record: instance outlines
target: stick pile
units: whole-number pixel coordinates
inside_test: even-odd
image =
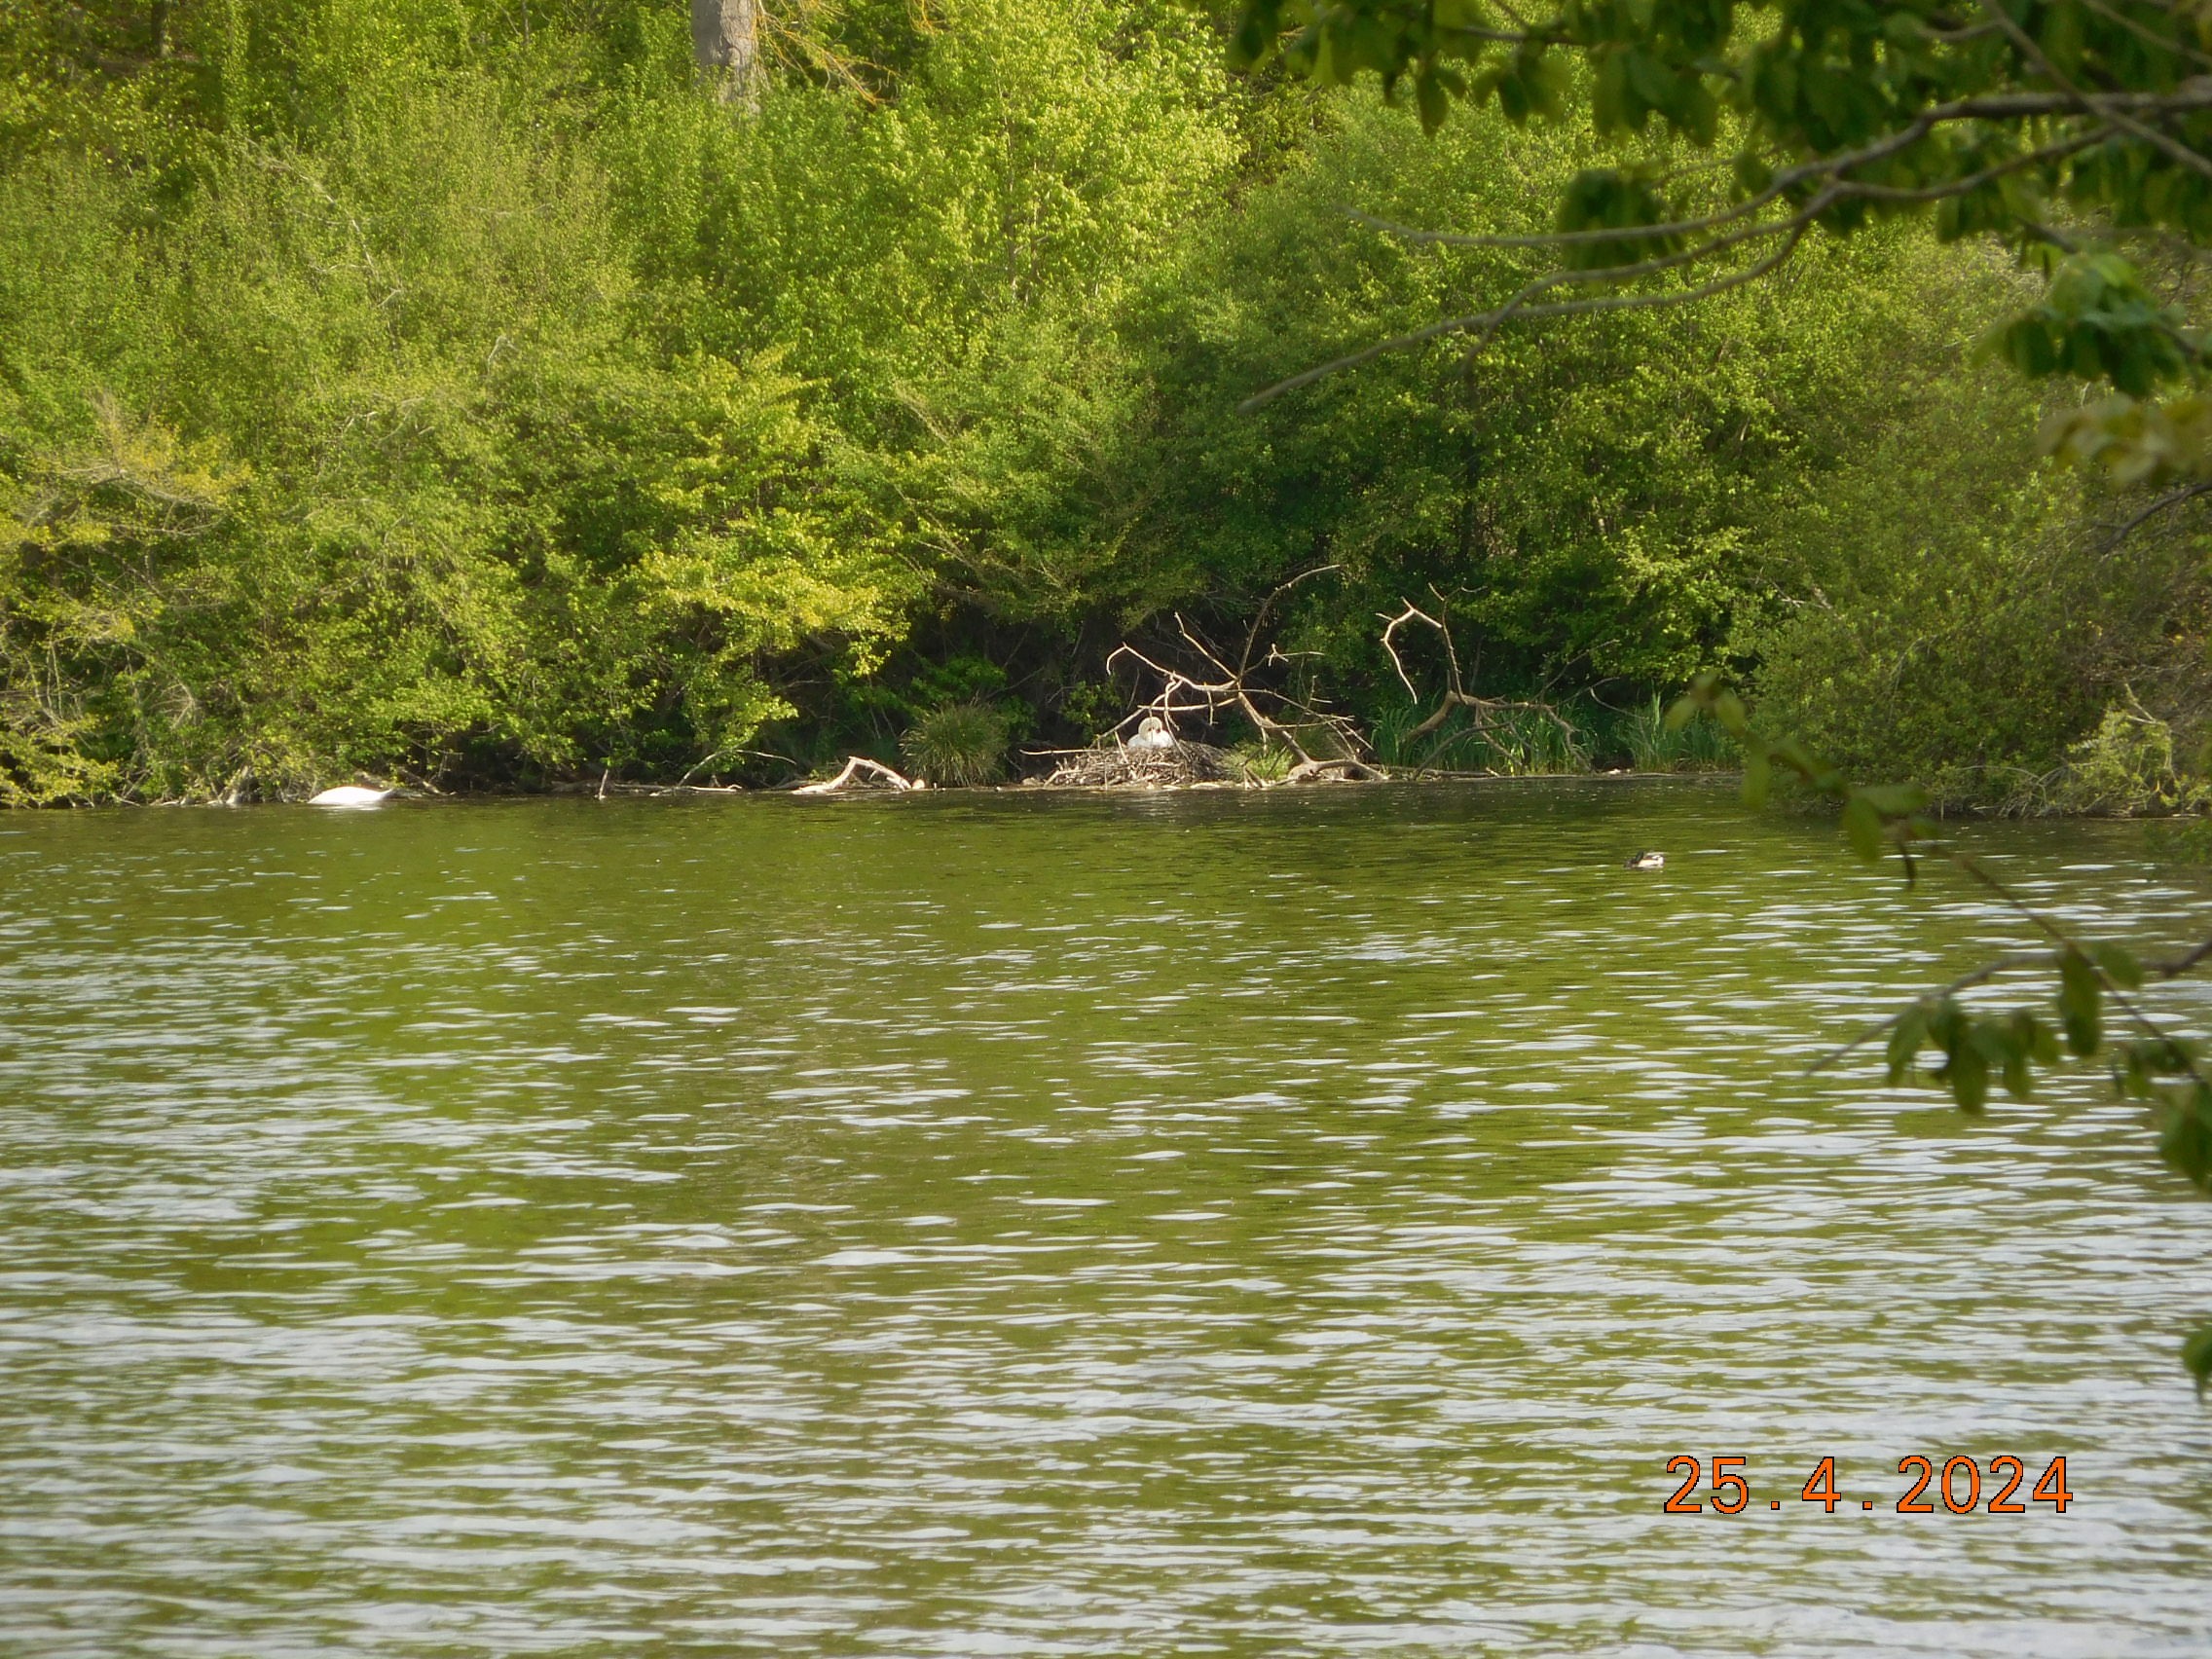
[[[1067,752],[1052,772],[1041,781],[1047,787],[1093,787],[1159,788],[1241,781],[1241,773],[1225,750],[1201,743],[1179,741],[1168,748],[1131,748],[1116,745]]]

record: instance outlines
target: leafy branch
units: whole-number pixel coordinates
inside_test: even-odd
[[[1993,1080],[2016,1100],[2031,1096],[2035,1068],[2058,1065],[2064,1057],[2106,1059],[2120,1093],[2150,1105],[2161,1160],[2201,1194],[2212,1197],[2212,1084],[2205,1043],[2159,1023],[2138,998],[2146,984],[2183,977],[2212,959],[2212,938],[2172,957],[2146,960],[2115,941],[2085,940],[2025,901],[1971,855],[1940,836],[1917,786],[1859,786],[1793,739],[1771,740],[1753,728],[1744,701],[1716,671],[1699,675],[1667,714],[1668,724],[1677,729],[1700,712],[1712,716],[1742,747],[1745,764],[1744,797],[1754,807],[1767,800],[1778,769],[1840,807],[1844,831],[1858,855],[1871,862],[1893,848],[1903,861],[1908,885],[1916,882],[1922,858],[1942,859],[2035,928],[2050,948],[1998,957],[1927,993],[1815,1063],[1822,1070],[1878,1039],[1884,1043],[1888,1082],[1893,1086],[1920,1080],[1922,1055],[1932,1050],[1941,1058],[1924,1076],[1948,1090],[1960,1110],[1973,1117],[1983,1114]],[[2049,976],[2048,1001],[1993,1012],[1969,1008],[1962,995],[2019,971]],[[2189,1337],[2181,1354],[2201,1394],[2212,1380],[2212,1322]],[[2107,1008],[2120,1015],[2120,1034],[2108,1031]]]
[[[1275,383],[1245,402],[1247,409],[1376,357],[1456,337],[1471,358],[1511,322],[1686,305],[1759,281],[1791,260],[1816,229],[1845,236],[1887,215],[1932,212],[1938,238],[1996,237],[2051,278],[2041,304],[1992,330],[1992,339],[2023,374],[2109,381],[2116,397],[2054,421],[2046,448],[2102,461],[2125,482],[2212,476],[2212,410],[2199,395],[2156,402],[2160,383],[2200,381],[2212,367],[2201,341],[2110,244],[2145,233],[2202,245],[2212,234],[2212,12],[2162,0],[1885,0],[1839,10],[1770,0],[1574,1],[1526,15],[1507,0],[1243,0],[1235,55],[1247,64],[1275,58],[1317,81],[1343,85],[1374,72],[1389,97],[1410,87],[1424,129],[1436,129],[1457,100],[1518,123],[1560,118],[1569,92],[1583,98],[1598,135],[1616,139],[1662,129],[1698,150],[1734,147],[1725,197],[1677,195],[1651,157],[1585,170],[1561,194],[1549,231],[1473,237],[1364,219],[1390,236],[1450,246],[1549,253],[1553,264],[1496,302],[1378,341]]]

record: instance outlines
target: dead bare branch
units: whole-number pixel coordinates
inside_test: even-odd
[[[1175,619],[1178,636],[1204,667],[1198,673],[1185,673],[1124,643],[1109,655],[1106,665],[1109,675],[1124,664],[1134,664],[1158,677],[1162,690],[1133,710],[1112,729],[1115,735],[1149,717],[1157,717],[1175,735],[1177,716],[1200,714],[1210,718],[1226,708],[1242,716],[1267,742],[1283,745],[1305,765],[1351,759],[1365,765],[1366,743],[1351,720],[1276,688],[1254,684],[1251,676],[1257,632],[1247,636],[1240,666],[1234,668],[1178,614]],[[1316,755],[1308,743],[1320,732],[1337,754]],[[1309,576],[1335,567],[1316,567],[1277,588],[1272,599]],[[1282,653],[1271,650],[1267,662],[1282,659]]]
[[[789,792],[794,795],[819,796],[869,791],[905,792],[927,788],[925,784],[904,777],[889,766],[865,756],[854,756],[849,757],[843,768],[831,779],[803,786]]]
[[[1456,708],[1467,709],[1473,716],[1477,732],[1487,738],[1493,717],[1515,711],[1533,714],[1553,724],[1571,747],[1577,736],[1572,725],[1548,703],[1538,700],[1486,698],[1466,691],[1455,644],[1448,622],[1400,598],[1403,608],[1397,616],[1379,615],[1385,625],[1381,640],[1399,679],[1417,705],[1422,698],[1397,649],[1396,636],[1399,629],[1413,623],[1424,624],[1435,631],[1446,654],[1447,683],[1434,710],[1405,735],[1407,741],[1419,740],[1441,727]]]

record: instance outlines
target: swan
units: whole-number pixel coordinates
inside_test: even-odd
[[[1626,861],[1625,867],[1634,870],[1657,870],[1665,867],[1666,861],[1663,853],[1656,851],[1646,851],[1632,857]]]
[[[1147,716],[1140,724],[1137,733],[1127,743],[1127,748],[1139,750],[1167,750],[1175,748],[1176,740],[1159,716]]]
[[[320,806],[348,808],[369,808],[378,806],[394,792],[388,789],[373,789],[352,785],[346,785],[325,790],[312,797],[309,803]]]

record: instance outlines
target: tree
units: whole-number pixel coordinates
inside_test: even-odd
[[[1247,64],[1278,57],[1323,82],[1347,83],[1372,71],[1391,93],[1410,87],[1425,127],[1442,125],[1454,101],[1492,104],[1513,123],[1557,116],[1570,94],[1585,101],[1596,128],[1623,147],[1619,162],[1582,171],[1560,195],[1552,233],[1469,239],[1429,227],[1383,227],[1417,240],[1550,249],[1557,265],[1511,293],[1293,377],[1278,391],[1395,348],[1456,335],[1477,351],[1507,325],[1579,313],[1677,305],[1749,284],[1780,269],[1815,235],[1847,235],[1887,216],[1932,214],[1939,238],[1997,237],[2047,276],[2039,301],[1995,329],[2002,350],[2023,373],[2107,383],[2112,394],[2051,422],[2046,447],[2103,462],[2121,481],[2195,483],[2212,475],[2212,404],[2193,389],[2205,368],[2204,342],[2145,276],[2145,266],[2190,259],[2212,238],[2212,16],[2170,0],[1921,0],[1838,7],[1808,0],[1571,0],[1549,13],[1525,13],[1506,0],[1244,0],[1235,50]],[[1733,151],[1728,168],[1672,166],[1640,144],[1656,128],[1705,151]]]
[[[720,101],[741,103],[749,107],[757,102],[759,0],[690,0],[691,31],[696,64]]]

